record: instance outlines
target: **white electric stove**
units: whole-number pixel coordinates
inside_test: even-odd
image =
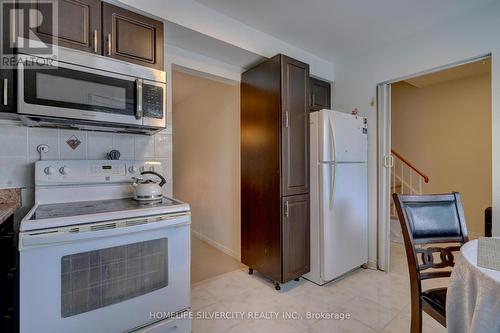
[[[166,197],[152,202],[138,202],[133,199],[132,177],[139,175],[141,171],[161,171],[161,164],[157,162],[106,160],[59,160],[35,162],[35,205],[21,222],[19,238],[20,264],[20,333],[75,332],[111,333],[116,332],[173,332],[186,333],[191,332],[190,309],[190,209],[188,204]]]

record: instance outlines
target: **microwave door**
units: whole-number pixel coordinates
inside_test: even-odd
[[[55,67],[44,66],[37,68],[25,68],[21,62],[19,66],[18,77],[18,112],[22,114],[95,121],[100,122],[136,125],[141,125],[142,121],[135,116],[136,102],[136,87],[135,80],[127,76],[102,71],[60,62]]]

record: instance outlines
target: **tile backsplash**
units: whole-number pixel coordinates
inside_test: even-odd
[[[42,156],[43,160],[58,159],[105,159],[108,152],[113,149],[120,150],[122,160],[153,160],[161,162],[163,166],[163,174],[167,180],[165,193],[170,196],[172,192],[172,134],[169,128],[153,136],[135,135],[60,129],[26,127],[20,124],[0,124],[0,187],[22,187],[23,206],[30,208],[33,204],[33,196],[34,178],[33,165],[40,157],[36,147],[41,144],[49,145],[49,151]],[[74,134],[82,143],[74,150],[65,142]]]

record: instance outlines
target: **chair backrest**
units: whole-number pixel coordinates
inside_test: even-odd
[[[459,251],[461,245],[468,241],[464,212],[459,193],[455,193],[431,195],[402,195],[395,193],[393,197],[401,224],[410,273],[411,291],[421,293],[421,280],[433,278],[446,277],[450,275],[449,270],[445,271],[434,270],[430,272],[421,272],[431,268],[437,269],[454,266],[454,257],[452,252]],[[437,243],[454,243],[454,246],[442,247],[433,246],[424,248],[422,245]],[[439,253],[440,261],[436,262],[433,253]],[[422,262],[419,262],[419,255]]]

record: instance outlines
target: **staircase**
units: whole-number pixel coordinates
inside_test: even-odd
[[[394,161],[391,170],[391,193],[398,193],[408,195],[418,195],[423,193],[422,187],[424,183],[429,183],[429,177],[420,170],[412,163],[405,158],[399,153],[392,149],[391,152]],[[395,205],[391,199],[391,219],[398,219]]]

